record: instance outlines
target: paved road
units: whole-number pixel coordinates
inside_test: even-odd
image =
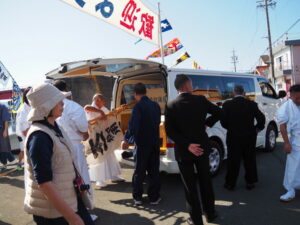
[[[255,190],[249,191],[246,190],[242,172],[235,192],[229,192],[223,189],[225,171],[224,167],[218,176],[213,179],[216,197],[216,208],[220,215],[214,224],[227,225],[300,225],[300,198],[299,191],[297,199],[290,203],[282,203],[278,200],[280,195],[284,192],[282,185],[285,157],[282,151],[282,143],[279,144],[277,148],[273,153],[257,152],[259,176],[260,181]],[[186,224],[185,221],[188,216],[185,210],[185,204],[182,184],[178,175],[162,175],[162,192],[163,202],[158,206],[151,206],[147,203],[142,206],[137,207],[133,205],[131,197],[131,186],[130,182],[132,173],[132,168],[123,166],[123,176],[128,181],[121,184],[110,184],[105,188],[95,192],[96,206],[94,213],[100,216],[96,224],[101,225],[175,225]],[[9,224],[18,225],[33,224],[31,216],[24,213],[22,208],[23,194],[23,185],[22,172],[16,172],[5,177],[0,177],[0,225],[5,225]]]

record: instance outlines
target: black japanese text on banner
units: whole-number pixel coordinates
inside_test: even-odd
[[[95,165],[103,161],[107,154],[114,154],[114,150],[118,149],[123,139],[123,134],[120,127],[117,119],[113,116],[109,116],[104,120],[97,120],[96,124],[90,126],[89,131],[89,139],[83,142],[85,148],[85,152],[87,159],[88,165]]]
[[[115,26],[135,36],[154,44],[159,45],[159,28],[160,24],[158,14],[154,12],[148,8],[139,0],[61,0],[76,8],[81,10],[102,20]]]

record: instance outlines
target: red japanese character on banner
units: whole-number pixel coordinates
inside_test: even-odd
[[[134,0],[130,0],[125,7],[122,13],[123,21],[120,21],[120,24],[130,30],[131,30],[135,31],[134,22],[136,21],[137,17],[134,15],[139,12],[140,12],[140,8],[137,8],[137,5]]]
[[[139,34],[143,33],[145,37],[147,37],[151,39],[152,39],[152,33],[154,21],[154,17],[149,15],[148,14],[147,12],[146,14],[142,14],[141,21],[142,21],[142,25],[139,31]]]

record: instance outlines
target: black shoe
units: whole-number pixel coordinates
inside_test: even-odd
[[[213,213],[209,214],[206,215],[207,222],[210,223],[214,221],[218,216],[218,214],[215,210]]]
[[[235,185],[226,184],[225,182],[224,187],[224,188],[230,191],[233,191],[235,189]]]
[[[142,198],[133,198],[134,204],[137,205],[142,205],[143,203]]]
[[[246,189],[249,190],[251,190],[255,188],[255,184],[253,183],[251,184],[247,183],[246,185]]]

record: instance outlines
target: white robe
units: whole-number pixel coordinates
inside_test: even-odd
[[[23,134],[23,132],[27,130],[31,125],[31,121],[30,123],[27,119],[27,117],[30,111],[31,107],[25,103],[24,103],[18,111],[17,113],[16,120],[16,134],[22,138],[22,140],[20,143],[20,150],[23,151],[24,151],[24,142],[26,138]]]
[[[85,183],[91,185],[90,179],[88,171],[88,167],[86,159],[84,153],[84,147],[81,143],[83,137],[80,132],[88,132],[88,123],[86,117],[85,112],[82,106],[75,102],[68,99],[64,99],[64,110],[62,116],[56,120],[58,124],[67,134],[72,143],[75,150],[76,150],[77,160],[79,167],[79,171]],[[90,193],[89,197],[93,203],[93,191],[91,187],[89,191]]]
[[[285,172],[283,185],[287,190],[300,189],[300,107],[295,104],[291,99],[287,100],[279,109],[277,113],[277,118],[280,125],[286,122],[287,126],[287,131],[290,136],[289,138],[292,148],[292,152],[289,154],[287,154],[287,158]]]
[[[114,180],[118,178],[118,177],[121,173],[121,168],[118,161],[117,160],[114,151],[110,154],[106,154],[102,162],[98,164],[89,166],[89,172],[91,181],[103,183],[108,180]],[[86,112],[88,120],[95,118],[100,116],[100,113],[92,112]],[[105,107],[104,106],[100,108],[105,114],[109,114],[109,110]],[[98,108],[93,102],[92,104],[93,107]]]
[[[24,103],[20,108],[17,113],[16,118],[16,134],[22,138],[22,140],[20,143],[20,151],[24,151],[25,147],[24,145],[26,137],[26,136],[23,135],[23,132],[30,128],[32,122],[28,121],[27,117],[30,111],[31,107],[27,104],[24,101]],[[28,177],[27,176],[27,170],[24,170],[24,178]],[[24,179],[24,187],[26,187],[26,180],[28,179]]]

